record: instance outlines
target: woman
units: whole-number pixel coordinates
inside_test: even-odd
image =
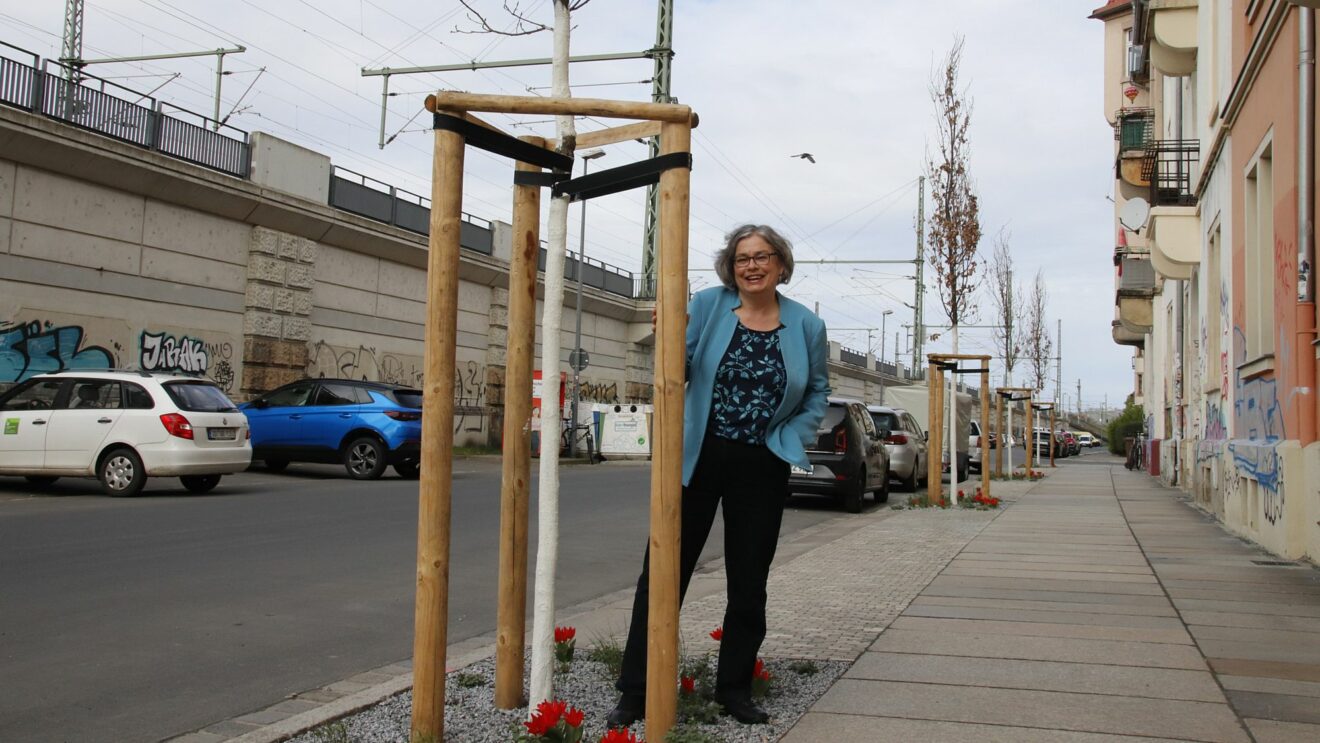
[[[746,724],[767,722],[768,714],[751,700],[751,682],[755,661],[766,632],[766,586],[782,520],[790,464],[809,469],[804,447],[813,441],[827,406],[828,385],[825,323],[804,306],[779,294],[776,286],[789,282],[793,271],[791,244],[772,228],[762,225],[742,225],[729,234],[714,264],[723,285],[696,293],[690,303],[686,338],[688,374],[685,402],[680,574],[681,602],[719,506],[723,508],[728,605],[724,619],[716,682],[716,698],[725,713]],[[610,727],[628,726],[645,715],[649,553],[639,578],[620,677],[616,686],[623,696],[607,718]]]

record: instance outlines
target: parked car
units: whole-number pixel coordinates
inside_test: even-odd
[[[178,476],[188,491],[202,494],[215,488],[223,475],[247,469],[252,457],[247,419],[213,381],[170,374],[112,370],[101,371],[79,370],[36,375],[0,395],[0,418],[4,428],[0,440],[0,474],[25,476],[34,485],[48,486],[64,476],[97,477],[106,495],[131,496],[140,492],[150,476]]]
[[[980,421],[973,419],[970,423],[969,448],[968,472],[980,472],[982,465],[981,436]],[[992,450],[997,447],[995,435],[991,434],[987,440],[988,446]]]
[[[812,469],[808,471],[793,467],[789,479],[789,492],[827,495],[839,498],[848,512],[857,513],[861,511],[863,495],[873,491],[876,502],[886,502],[889,494],[889,456],[885,444],[886,431],[876,429],[869,413],[860,401],[841,398],[830,398],[824,417],[817,431],[817,442],[806,451]]]
[[[1036,429],[1033,433],[1033,445],[1035,449],[1035,454],[1041,459],[1048,459],[1051,455],[1051,451],[1056,459],[1066,457],[1067,448],[1062,433],[1057,431],[1052,432],[1046,429]]]
[[[342,463],[350,477],[362,480],[379,478],[390,464],[403,478],[417,478],[419,470],[422,406],[422,391],[401,385],[355,380],[331,379],[306,379],[285,385],[241,406],[251,423],[253,459],[263,460],[268,470],[283,471],[290,462]]]
[[[1061,431],[1062,435],[1064,439],[1066,447],[1066,452],[1065,456],[1071,456],[1080,454],[1080,446],[1074,433],[1070,431]]]
[[[913,493],[920,483],[925,483],[928,478],[927,438],[914,417],[903,409],[872,405],[867,407],[874,426],[878,431],[889,431],[885,441],[885,448],[889,456],[889,478],[899,480],[903,489]]]
[[[1079,444],[1083,447],[1091,448],[1098,445],[1098,441],[1091,433],[1081,432],[1078,436]]]

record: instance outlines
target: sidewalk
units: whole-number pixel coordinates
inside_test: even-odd
[[[1060,466],[971,540],[782,740],[790,743],[825,741],[1100,741],[1140,735],[1142,740],[1301,742],[1320,740],[1320,573],[1310,567],[1268,564],[1277,559],[1232,536],[1149,477],[1115,466],[1080,464]]]
[[[997,482],[993,488],[1006,504],[1000,511],[879,510],[806,528],[781,544],[770,581],[771,605],[763,656],[844,660],[853,665],[782,739],[787,743],[830,741],[1099,741],[1103,740],[1320,741],[1320,571],[1303,565],[1269,565],[1278,559],[1236,538],[1147,476],[1124,470],[1118,459],[1102,455],[1057,467],[1041,483]],[[377,702],[411,684],[406,666],[391,666],[174,740],[186,743],[268,743]],[[724,606],[722,561],[714,561],[695,575],[682,614],[683,643],[693,647],[721,620]],[[559,618],[586,639],[623,635],[631,602],[631,589],[605,596]],[[448,648],[453,669],[493,655],[493,637],[487,635]]]

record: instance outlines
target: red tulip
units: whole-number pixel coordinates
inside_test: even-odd
[[[556,627],[554,630],[554,642],[559,643],[566,642],[575,638],[576,631],[574,627],[567,626],[565,627]]]
[[[710,637],[716,641],[722,641],[723,633],[722,626],[718,626],[710,632]]]
[[[695,681],[693,677],[683,676],[680,680],[681,691],[685,694],[691,694],[695,693]]]
[[[607,731],[601,739],[599,743],[645,743],[642,739],[637,738],[631,731],[623,728],[618,728]]]
[[[564,717],[565,722],[571,727],[576,728],[581,726],[584,719],[585,713],[581,710],[574,708],[569,708]]]

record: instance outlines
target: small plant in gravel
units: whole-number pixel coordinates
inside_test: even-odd
[[[754,699],[762,699],[768,697],[772,691],[773,683],[773,675],[766,669],[762,660],[758,658],[755,663],[752,680],[751,689],[751,694]]]
[[[636,735],[626,728],[618,728],[607,731],[602,737],[598,743],[646,743],[643,739],[636,737]]]
[[[344,722],[335,721],[316,728],[310,731],[317,743],[350,743],[350,739],[347,727]]]
[[[488,682],[486,678],[480,674],[468,672],[460,672],[454,676],[454,682],[457,687],[464,689],[482,687],[486,686]]]
[[[517,738],[517,743],[579,743],[582,739],[583,733],[582,726],[585,715],[583,711],[569,706],[567,702],[561,700],[547,701],[539,703],[530,720],[523,723],[527,731]]]
[[[617,678],[621,669],[623,650],[622,646],[617,640],[610,638],[598,638],[594,642],[586,657],[590,661],[601,664],[607,672],[607,678]]]
[[[720,738],[715,737],[693,726],[685,724],[680,724],[670,729],[665,738],[665,743],[723,743]]]
[[[798,660],[791,663],[789,667],[795,673],[806,676],[814,675],[820,671],[819,667],[813,660]]]
[[[576,631],[573,626],[554,627],[554,652],[558,672],[563,673],[568,672],[574,657]]]

